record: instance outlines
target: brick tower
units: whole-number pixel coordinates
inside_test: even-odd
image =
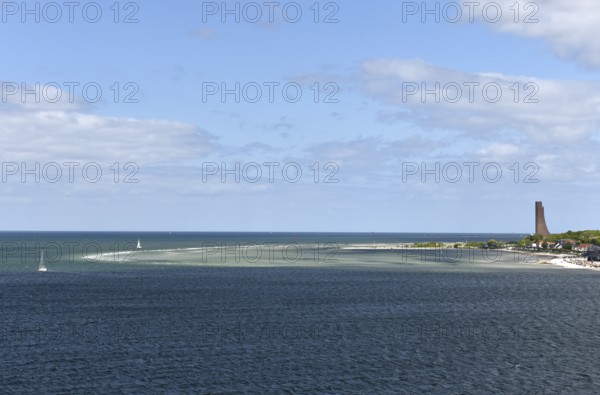
[[[546,224],[544,212],[544,208],[541,201],[537,201],[535,204],[535,234],[539,234],[543,236],[547,236],[550,235]]]

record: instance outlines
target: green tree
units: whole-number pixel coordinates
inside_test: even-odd
[[[517,246],[520,248],[528,247],[531,243],[531,242],[527,237],[517,242]]]
[[[487,243],[488,248],[493,249],[499,248],[498,247],[498,242],[496,240],[492,239],[489,239]]]

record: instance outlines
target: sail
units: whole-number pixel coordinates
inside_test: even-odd
[[[41,253],[39,265],[38,271],[43,272],[47,271],[47,268],[45,267],[44,260],[44,252],[42,249]]]
[[[137,248],[138,249],[142,249],[141,243],[139,238],[138,240],[136,249]]]

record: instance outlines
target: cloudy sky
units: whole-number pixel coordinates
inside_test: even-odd
[[[448,2],[354,2],[134,2],[2,3],[0,29],[2,47],[0,121],[2,230],[320,231],[433,232],[533,232],[533,202],[543,200],[550,232],[600,228],[599,202],[600,128],[600,3],[591,0],[528,2],[502,1],[468,4]]]

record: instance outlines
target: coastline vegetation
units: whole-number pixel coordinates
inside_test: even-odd
[[[417,248],[435,248],[444,247],[446,243],[436,242],[420,242],[416,243],[413,243],[412,247]]]
[[[413,248],[461,248],[484,249],[517,249],[543,251],[551,253],[562,253],[585,252],[590,247],[598,246],[600,249],[600,230],[570,231],[545,236],[538,234],[532,234],[527,236],[520,240],[506,241],[499,241],[492,239],[486,242],[478,241],[469,241],[452,243],[435,241],[433,242],[419,242],[411,244]]]
[[[504,248],[510,245],[516,246],[517,241],[512,241],[508,242],[498,241],[492,239],[487,242],[475,241],[458,242],[454,243],[444,242],[419,242],[411,244],[411,248],[474,248],[491,249],[495,249]]]
[[[541,241],[539,240],[551,241],[555,241],[567,239],[571,239],[581,243],[600,245],[600,230],[595,230],[573,231],[569,231],[562,233],[556,234],[552,234],[545,237],[539,234],[531,235],[527,236],[520,241],[528,240]]]

